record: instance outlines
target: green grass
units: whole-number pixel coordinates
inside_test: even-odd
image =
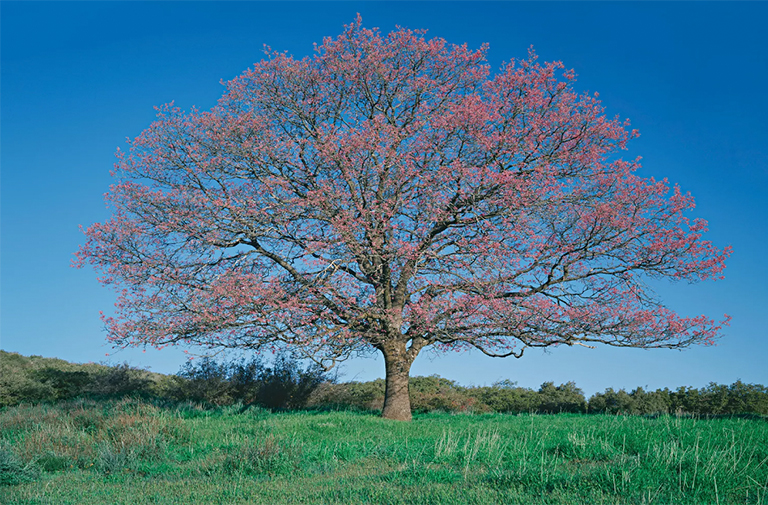
[[[603,503],[768,504],[768,422],[760,419],[713,419],[620,417],[596,415],[478,415],[420,414],[410,423],[388,421],[371,414],[351,412],[299,412],[274,414],[258,409],[223,408],[213,411],[190,405],[162,407],[135,400],[105,402],[75,401],[49,405],[7,407],[0,412],[0,504],[104,504],[297,503],[486,504]]]

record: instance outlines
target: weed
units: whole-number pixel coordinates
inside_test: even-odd
[[[222,463],[223,470],[228,473],[242,473],[248,475],[273,475],[288,474],[297,470],[300,457],[300,449],[294,444],[283,442],[269,434],[264,440],[258,442],[248,439],[238,446],[231,448]]]
[[[39,469],[33,462],[23,463],[20,458],[10,450],[0,446],[0,486],[11,486],[33,481],[37,479],[40,473]]]
[[[124,447],[116,447],[108,443],[102,443],[97,450],[97,455],[95,465],[96,470],[105,475],[109,475],[118,473],[124,470],[130,469],[137,460],[135,453]]]

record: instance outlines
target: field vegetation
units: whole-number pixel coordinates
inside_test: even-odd
[[[269,365],[260,359],[220,362],[209,359],[190,361],[174,376],[153,373],[127,365],[75,364],[54,358],[28,357],[0,350],[0,407],[25,403],[50,402],[75,398],[108,399],[135,397],[170,402],[195,402],[212,406],[242,404],[282,410],[313,409],[349,409],[367,411],[381,411],[384,401],[385,383],[383,379],[366,382],[340,382],[332,375],[314,367],[303,368],[295,361],[281,354]],[[512,381],[502,381],[489,386],[464,387],[446,378],[431,376],[410,378],[411,407],[414,413],[440,412],[505,413],[595,413],[641,415],[669,414],[706,416],[719,415],[768,415],[768,388],[758,384],[748,384],[738,381],[730,385],[712,383],[705,388],[679,387],[673,391],[668,388],[647,391],[640,387],[628,391],[609,388],[588,398],[573,382],[557,385],[547,381],[537,390],[519,387]]]
[[[415,420],[405,423],[380,418],[384,381],[340,383],[326,374],[282,357],[268,365],[256,360],[224,363],[200,359],[172,376],[153,374],[127,366],[82,365],[3,352],[0,360],[0,504],[285,503],[563,504],[592,503],[768,504],[768,392],[764,386],[736,383],[729,386],[713,385],[701,389],[606,391],[587,399],[575,385],[545,383],[537,390],[521,388],[510,382],[467,388],[440,377],[414,377],[410,385]]]
[[[350,411],[321,411],[271,412],[263,408],[238,405],[210,408],[192,402],[167,405],[135,399],[97,401],[80,399],[50,404],[11,406],[0,411],[0,469],[4,486],[0,487],[0,502],[8,504],[229,503],[387,503],[396,504],[601,503],[768,504],[768,424],[764,420],[740,418],[703,419],[669,416],[654,417],[574,414],[541,415],[418,413],[410,423],[385,420],[371,413]]]

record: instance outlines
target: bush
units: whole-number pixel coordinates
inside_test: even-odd
[[[419,413],[436,411],[455,412],[478,412],[489,411],[488,407],[478,402],[477,398],[468,394],[467,389],[458,385],[453,381],[433,375],[428,377],[415,377],[410,379],[409,386],[411,401],[411,411]]]
[[[594,413],[617,414],[632,414],[637,411],[634,399],[623,390],[616,391],[612,388],[607,388],[604,393],[597,393],[589,399],[588,408],[590,412]]]
[[[0,351],[0,406],[10,406],[25,402],[41,402],[65,400],[81,396],[86,397],[120,397],[129,395],[154,396],[157,383],[162,376],[124,364],[112,366],[101,364],[73,364],[59,359],[36,356],[27,357],[14,353]]]
[[[229,370],[229,379],[232,397],[245,405],[250,405],[257,402],[264,372],[264,366],[259,358],[254,357],[249,361],[242,360],[231,364]]]
[[[599,413],[638,415],[647,415],[668,413],[698,415],[726,415],[749,414],[768,415],[768,388],[762,385],[748,384],[738,381],[728,386],[711,383],[705,388],[679,387],[674,392],[666,388],[647,392],[639,387],[629,393],[623,390],[616,391],[611,388],[606,389],[604,393],[597,393],[589,399],[589,412]]]
[[[756,384],[745,384],[738,380],[728,387],[728,400],[725,411],[738,414],[745,413],[752,413],[764,415],[768,415],[768,387]]]
[[[539,412],[546,413],[582,413],[587,411],[587,404],[582,390],[577,387],[573,381],[555,387],[553,382],[547,382],[543,383],[538,392],[541,402],[538,408]]]
[[[264,366],[260,358],[253,358],[249,361],[219,362],[209,358],[187,362],[175,377],[163,381],[160,387],[166,397],[174,400],[200,402],[218,406],[225,406],[241,403],[245,405],[257,405],[272,409],[297,409],[306,407],[310,395],[321,383],[331,381],[331,376],[318,367],[312,366],[301,368],[299,362],[284,355],[278,355],[272,367]]]
[[[264,407],[272,409],[299,409],[307,406],[308,400],[313,391],[322,383],[331,381],[330,375],[317,366],[311,366],[305,369],[301,369],[297,361],[282,355],[275,360],[274,366],[262,369],[259,379],[260,386],[256,394],[256,403]]]
[[[409,386],[412,413],[421,413],[434,411],[455,412],[488,412],[489,408],[470,393],[471,390],[458,385],[453,381],[435,375],[427,377],[410,377]],[[351,409],[367,411],[380,411],[383,407],[385,395],[385,379],[377,379],[369,382],[324,383],[319,386],[308,400],[307,405],[314,408],[332,408]]]
[[[53,401],[56,395],[54,388],[49,384],[42,383],[31,377],[26,373],[10,367],[0,361],[0,407],[17,405],[23,402]]]
[[[489,387],[488,386],[473,388],[469,390],[469,394],[477,398],[478,402],[484,405],[493,412],[510,413],[537,412],[541,402],[538,394],[532,390],[520,387],[516,387],[516,383],[507,380],[498,382]]]
[[[142,396],[146,397],[154,395],[153,387],[153,382],[145,371],[137,368],[132,367],[126,363],[125,364],[108,367],[91,375],[90,382],[84,387],[83,391],[86,395],[103,398],[117,398],[127,396]]]
[[[232,386],[229,380],[229,366],[224,363],[219,363],[210,358],[206,357],[199,360],[186,362],[176,376],[165,384],[165,394],[172,399],[179,401],[186,401],[203,402],[217,406],[230,405],[235,402],[232,396]]]
[[[646,392],[640,386],[630,393],[633,403],[632,414],[644,415],[659,414],[665,414],[670,412],[671,402],[668,389]]]
[[[34,380],[48,387],[52,392],[52,400],[60,400],[73,398],[82,394],[85,387],[90,381],[90,376],[87,372],[79,370],[75,371],[63,370],[52,367],[46,367],[31,372],[30,377]]]
[[[380,411],[383,407],[385,392],[385,382],[382,378],[363,383],[358,382],[338,383],[327,382],[320,384],[316,390],[310,395],[307,401],[307,405],[312,408],[332,408],[351,409],[367,411]]]

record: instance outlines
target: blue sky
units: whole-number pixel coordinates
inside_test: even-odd
[[[768,384],[768,149],[768,33],[764,28],[768,3],[537,3],[218,2],[3,2],[0,6],[0,136],[0,349],[82,362],[111,360],[173,374],[186,359],[180,349],[114,352],[106,343],[98,311],[110,312],[115,295],[99,285],[93,271],[71,269],[70,262],[83,238],[78,228],[108,218],[103,201],[116,148],[141,132],[154,119],[154,106],[173,101],[182,108],[210,108],[223,92],[220,79],[230,79],[261,59],[264,44],[300,57],[311,53],[313,43],[338,34],[360,12],[365,26],[391,31],[396,25],[429,29],[428,35],[475,47],[490,43],[489,62],[495,68],[511,58],[523,58],[532,44],[543,61],[560,60],[578,73],[577,90],[599,92],[608,114],[630,119],[642,136],[631,143],[625,158],[643,157],[641,175],[669,179],[694,195],[698,205],[694,216],[709,220],[711,241],[735,248],[722,281],[689,285],[662,283],[654,285],[667,305],[685,315],[733,316],[732,324],[716,347],[698,347],[680,352],[665,350],[559,348],[528,353],[521,359],[494,359],[475,354],[421,355],[413,365],[412,375],[438,374],[466,385],[510,379],[530,388],[547,381],[574,381],[589,394],[610,387],[704,386],[711,381],[728,384],[736,380]],[[368,380],[384,375],[382,359],[357,359],[342,368],[344,380]]]

